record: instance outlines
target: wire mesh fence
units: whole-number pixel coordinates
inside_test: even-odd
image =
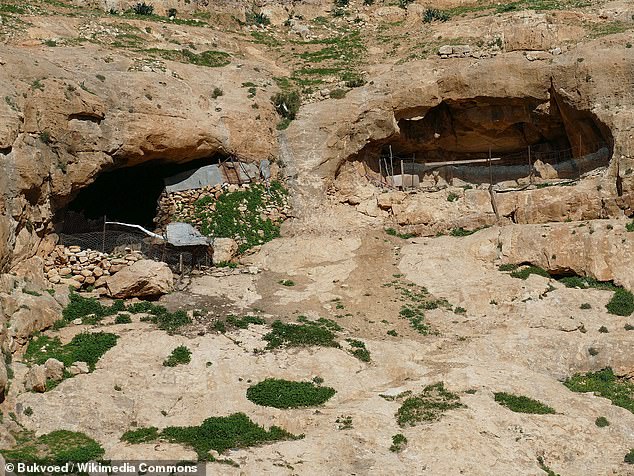
[[[208,246],[196,246],[176,247],[163,240],[148,235],[144,232],[120,225],[109,224],[105,216],[101,220],[101,231],[79,231],[73,232],[72,229],[81,229],[81,224],[79,220],[75,220],[70,228],[64,228],[64,232],[58,232],[59,243],[65,246],[78,246],[83,249],[90,249],[114,255],[123,255],[131,251],[139,251],[149,259],[165,262],[174,271],[178,273],[187,273],[193,270],[211,266],[212,263]],[[99,220],[86,220],[83,229],[90,228],[94,229]]]

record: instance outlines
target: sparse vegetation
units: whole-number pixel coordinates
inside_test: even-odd
[[[137,15],[142,15],[147,16],[152,15],[154,11],[154,7],[151,5],[147,4],[144,2],[140,3],[138,3],[132,7],[132,11]]]
[[[224,417],[212,417],[204,420],[200,426],[180,427],[168,427],[159,432],[154,428],[140,428],[124,434],[123,439],[131,443],[158,441],[181,444],[196,451],[199,461],[215,461],[214,457],[210,455],[209,451],[214,450],[221,454],[231,448],[245,448],[275,441],[298,439],[304,435],[295,436],[277,426],[271,426],[268,430],[250,420],[244,413],[235,413]],[[221,462],[228,462],[226,459]]]
[[[624,379],[619,379],[613,372],[611,368],[607,368],[602,370],[585,374],[577,374],[565,381],[564,385],[571,390],[577,392],[592,392],[596,395],[609,399],[615,405],[627,409],[634,414],[634,383]]]
[[[78,463],[101,460],[105,452],[99,443],[82,433],[63,430],[58,430],[38,437],[32,432],[24,431],[16,438],[17,444],[14,449],[1,451],[7,462],[33,463],[62,465],[68,462]]]
[[[371,358],[370,353],[367,349],[364,342],[354,339],[345,339],[349,344],[351,348],[350,353],[358,359],[364,362],[370,362]]]
[[[68,344],[62,345],[58,337],[53,338],[43,335],[36,336],[30,341],[23,358],[28,362],[35,364],[43,364],[47,359],[52,358],[59,360],[67,367],[76,362],[85,362],[88,364],[90,371],[93,371],[98,360],[111,348],[115,346],[118,338],[115,334],[99,332],[95,333],[84,332],[76,335]]]
[[[630,449],[630,451],[626,454],[624,458],[624,462],[628,464],[634,464],[634,449]]]
[[[280,280],[278,283],[284,286],[289,287],[295,286],[295,285],[294,281],[287,279],[283,279],[285,280]]]
[[[601,416],[602,417],[598,417],[595,421],[595,425],[600,428],[606,427],[610,425],[609,421],[605,417]]]
[[[613,298],[605,305],[608,313],[620,316],[630,316],[634,311],[634,295],[629,291],[619,288],[614,293]]]
[[[528,397],[515,395],[503,392],[499,392],[494,394],[495,401],[515,412],[519,413],[542,414],[552,414],[556,413],[554,409],[538,401]]]
[[[254,316],[249,315],[240,317],[233,315],[228,315],[225,322],[239,329],[247,329],[251,324],[256,325],[262,325],[266,323],[266,321],[260,317]]]
[[[452,202],[454,202],[458,200],[460,196],[452,192],[450,192],[447,197],[447,201]]]
[[[388,235],[397,237],[403,239],[409,239],[414,237],[417,235],[410,233],[402,233],[396,232],[398,231],[393,228],[386,228],[385,231]]]
[[[395,415],[398,423],[401,427],[413,426],[421,422],[431,422],[439,420],[443,414],[450,410],[459,408],[464,406],[460,402],[459,396],[446,390],[443,381],[435,384],[425,387],[420,395],[407,397]]]
[[[219,97],[224,95],[224,90],[218,87],[215,87],[212,92],[211,96],[213,99],[217,99]]]
[[[175,348],[167,359],[163,362],[163,366],[170,367],[174,367],[178,365],[183,365],[187,364],[191,362],[191,351],[185,346],[182,345]]]
[[[306,321],[299,323],[284,323],[278,320],[272,324],[272,330],[262,338],[268,342],[267,349],[273,349],[281,347],[300,347],[309,346],[340,347],[339,343],[335,340],[337,330],[338,332],[342,328],[332,321],[322,318],[317,321]]]
[[[142,50],[146,53],[152,56],[157,56],[167,60],[207,67],[222,67],[230,64],[230,56],[228,53],[220,51],[210,50],[199,53],[195,53],[187,49],[177,50],[153,48],[151,49]]]
[[[550,274],[542,268],[537,266],[530,265],[523,267],[511,272],[510,275],[512,277],[525,280],[532,274],[545,277],[550,279]]]
[[[392,438],[392,444],[389,449],[393,452],[397,452],[397,453],[402,451],[407,443],[407,439],[404,435],[399,433],[400,434],[393,435]]]
[[[334,396],[336,392],[333,388],[316,385],[312,382],[300,382],[269,378],[261,382],[248,388],[246,396],[249,400],[259,405],[285,409],[321,405]]]
[[[424,23],[430,23],[436,21],[445,22],[451,18],[449,14],[441,10],[433,8],[427,8],[424,13],[423,18]]]

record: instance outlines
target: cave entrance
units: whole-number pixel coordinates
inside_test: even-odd
[[[445,100],[435,107],[412,110],[398,118],[399,133],[384,140],[370,143],[352,160],[362,164],[362,172],[370,179],[383,185],[399,187],[422,187],[465,182],[472,184],[531,181],[562,179],[578,179],[587,172],[609,164],[613,141],[609,128],[590,112],[577,110],[551,89],[549,100],[529,97],[513,98],[478,97],[469,99]]]
[[[165,188],[165,180],[171,177],[193,171],[205,166],[220,163],[223,157],[214,156],[184,163],[174,163],[154,161],[135,166],[117,169],[100,174],[93,183],[81,190],[73,200],[56,214],[56,233],[69,234],[101,231],[104,225],[105,217],[110,221],[139,225],[149,231],[155,228],[154,219],[157,214],[158,201]]]

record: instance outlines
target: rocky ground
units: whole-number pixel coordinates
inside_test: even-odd
[[[138,16],[127,10],[137,2],[33,0],[0,4],[0,216],[0,428],[0,453],[37,440],[36,453],[46,446],[39,438],[64,429],[84,434],[98,446],[93,456],[105,459],[202,459],[190,446],[157,435],[167,427],[199,426],[206,419],[242,412],[265,429],[275,425],[295,435],[253,445],[237,443],[205,455],[208,474],[299,474],[634,475],[634,365],[633,268],[634,159],[632,78],[634,11],[630,2],[548,0],[493,3],[440,1],[433,5],[416,2],[231,2],[156,0],[154,15]],[[118,256],[56,246],[55,216],[104,172],[145,164],[160,165],[231,156],[247,162],[271,161],[274,174],[291,192],[278,203],[250,208],[239,202],[231,218],[258,215],[241,247],[249,252],[234,260],[238,244],[231,236],[225,259],[214,257],[223,267],[174,278],[171,271],[128,249]],[[373,180],[365,158],[389,143],[407,150],[441,139],[459,155],[479,150],[491,136],[518,150],[535,130],[515,130],[528,117],[546,133],[565,134],[577,154],[601,140],[609,144],[609,161],[560,183],[555,176],[509,181],[500,193],[484,184],[436,181],[433,187],[417,191],[384,190]],[[250,387],[268,378],[310,382],[337,392],[323,404],[291,409],[259,405],[246,397]],[[272,346],[271,336],[281,325],[278,320],[334,335],[325,345]],[[616,378],[605,395],[570,390],[572,376],[611,368]],[[415,425],[399,424],[403,406],[425,400],[431,394],[430,413]],[[171,197],[189,221],[207,222],[190,210],[201,196],[185,192]],[[450,109],[445,118],[418,134],[411,124],[441,105]],[[517,412],[501,404],[505,394],[531,398],[532,412]],[[155,427],[157,434],[136,444],[123,437],[126,432]],[[170,353],[182,345],[191,353],[180,365],[168,365]],[[108,299],[134,295],[163,297],[152,304]],[[278,238],[276,229],[258,230],[268,220],[287,219]],[[87,333],[95,340],[87,353],[76,345]],[[606,308],[620,295],[620,313]],[[298,94],[281,105],[274,95]],[[88,291],[98,291],[74,296],[68,285]],[[302,103],[291,115],[285,107],[293,101]]]
[[[209,464],[210,474],[319,474],[326,463],[334,474],[392,474],[416,471],[431,474],[541,474],[538,456],[557,474],[631,474],[622,458],[632,444],[633,414],[604,398],[571,392],[561,382],[574,374],[611,366],[618,375],[632,375],[630,318],[611,315],[605,310],[611,291],[570,289],[554,280],[534,275],[522,281],[496,269],[499,264],[528,260],[532,246],[506,248],[509,235],[530,239],[532,230],[514,226],[484,230],[469,236],[403,240],[378,231],[280,239],[268,244],[250,260],[263,271],[229,278],[196,277],[185,294],[165,297],[168,306],[183,305],[204,309],[215,317],[231,313],[260,315],[268,323],[221,334],[209,328],[201,332],[170,335],[142,322],[88,327],[89,331],[106,330],[120,336],[118,343],[99,362],[95,372],[67,379],[46,394],[21,393],[19,385],[12,386],[8,399],[19,408],[31,408],[29,416],[20,413],[17,421],[40,434],[63,428],[88,433],[105,447],[107,458],[191,458],[196,455],[178,445],[165,443],[132,445],[119,441],[123,431],[139,426],[196,425],[209,416],[243,412],[265,427],[277,425],[306,438],[225,453],[241,467]],[[253,352],[264,347],[263,337],[273,320],[295,321],[299,315],[330,318],[342,327],[339,338],[362,339],[371,354],[370,363],[361,362],[344,349],[314,348]],[[308,381],[317,376],[338,392],[324,406],[302,410],[281,410],[257,406],[244,397],[248,386],[269,377]],[[438,381],[457,394],[464,407],[447,412],[439,421],[401,429],[394,416],[400,404],[380,396],[419,390]],[[398,312],[407,301],[393,283],[426,287],[434,298],[445,298],[455,310],[440,308],[424,312],[429,335],[418,334]],[[505,392],[532,397],[556,409],[553,415],[517,414],[493,401],[493,392]],[[621,221],[572,223],[559,226],[580,231],[578,241],[587,240],[590,226],[613,225],[611,241],[632,240]],[[171,368],[161,365],[170,349],[182,344],[192,350],[191,364]],[[392,434],[403,433],[409,442],[400,454],[389,451]],[[46,335],[59,335],[65,343],[86,326],[72,326]],[[337,418],[352,417],[352,428],[340,429]],[[601,429],[594,424],[600,415],[608,419],[611,426]],[[212,297],[220,298],[228,308],[213,308]],[[282,279],[292,280],[293,286],[279,284]],[[15,363],[16,374],[23,372],[23,365]],[[586,302],[591,309],[579,309]]]

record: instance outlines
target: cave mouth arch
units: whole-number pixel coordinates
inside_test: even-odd
[[[430,175],[441,176],[450,184],[454,178],[474,184],[516,181],[526,177],[577,179],[589,171],[609,165],[613,147],[613,139],[610,129],[589,111],[577,109],[551,88],[548,99],[531,97],[477,97],[461,99],[446,99],[433,107],[412,108],[405,114],[396,116],[399,131],[384,139],[370,142],[360,151],[348,160],[359,165],[358,170],[372,180],[383,183],[388,175],[422,185]]]
[[[218,154],[208,157],[186,162],[177,163],[160,160],[155,160],[132,166],[101,172],[91,184],[81,189],[71,201],[56,213],[54,221],[56,233],[78,233],[99,231],[103,226],[105,216],[107,220],[139,225],[151,231],[155,228],[154,219],[157,215],[159,199],[165,188],[164,180],[175,175],[185,173],[207,165],[217,164],[227,158]]]

